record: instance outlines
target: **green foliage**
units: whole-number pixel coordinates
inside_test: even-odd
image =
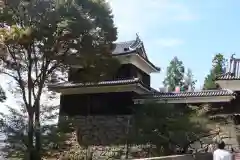
[[[186,75],[184,83],[185,86],[185,90],[189,90],[193,91],[195,89],[195,85],[197,81],[198,80],[195,80],[192,72],[191,69],[188,69]]]
[[[184,77],[184,69],[185,69],[182,61],[181,61],[176,57],[174,57],[173,61],[172,59],[168,67],[167,68],[167,73],[166,77],[163,82],[164,86],[167,87],[168,87],[169,91],[174,91],[176,86],[179,86],[181,89],[184,83],[183,79]]]
[[[204,89],[218,89],[219,87],[215,82],[216,76],[218,76],[222,74],[224,74],[225,69],[226,65],[226,60],[223,55],[224,54],[219,53],[215,55],[212,61],[212,67],[209,74],[206,77],[204,83]]]
[[[189,89],[194,90],[195,88],[196,80],[194,80],[192,72],[189,68],[185,76],[185,68],[182,61],[181,61],[176,57],[174,57],[173,61],[172,59],[167,69],[167,73],[166,77],[163,82],[164,86],[168,88],[169,91],[174,91],[177,86],[180,87],[181,91],[185,91]]]
[[[133,140],[137,141],[141,144],[145,144],[148,143],[154,146],[152,150],[152,156],[166,155],[179,153],[187,153],[191,149],[191,145],[198,141],[200,141],[201,137],[208,135],[208,131],[201,122],[195,119],[196,115],[196,111],[189,108],[184,105],[162,104],[158,104],[148,103],[150,104],[140,105],[137,108],[139,109],[136,114],[135,120],[136,126],[136,132],[137,136],[133,136]]]
[[[1,28],[0,32],[3,37],[2,41],[7,47],[11,55],[11,60],[8,59],[8,64],[5,64],[4,67],[11,67],[19,65],[26,70],[28,66],[20,62],[28,60],[31,64],[30,58],[35,63],[39,61],[43,62],[47,57],[46,61],[51,60],[46,66],[47,70],[55,69],[54,71],[58,69],[60,63],[70,63],[79,65],[85,68],[84,73],[88,75],[91,73],[91,76],[84,76],[88,78],[84,81],[97,81],[106,78],[107,73],[112,73],[117,67],[117,61],[110,55],[113,40],[114,42],[117,38],[117,31],[113,23],[113,17],[110,9],[108,5],[105,1],[93,1],[89,0],[79,1],[66,1],[68,2],[59,1],[55,2],[54,0],[50,1],[30,1],[29,3],[18,0],[15,1],[10,0],[6,1],[8,5],[4,8],[0,17],[1,22],[8,24],[12,29]],[[40,67],[32,66],[30,65],[32,69],[36,68],[40,70]],[[12,57],[17,51],[16,58]],[[32,56],[27,56],[30,52]],[[69,56],[69,54],[74,54],[74,56]],[[52,59],[58,60],[57,62],[52,60]],[[56,72],[52,72],[48,74],[53,74]],[[17,64],[15,63],[17,57]]]
[[[5,27],[0,29],[1,37],[0,59],[3,61],[0,73],[8,76],[14,80],[16,85],[14,93],[19,95],[21,98],[27,113],[28,129],[28,143],[27,148],[29,153],[36,153],[40,155],[41,145],[40,130],[41,126],[40,123],[41,97],[46,91],[47,82],[58,82],[66,79],[67,75],[66,71],[69,67],[69,64],[78,65],[84,68],[83,74],[87,75],[81,81],[98,81],[108,78],[118,66],[118,61],[112,57],[111,52],[113,45],[111,43],[117,39],[117,31],[113,21],[113,16],[107,2],[102,0],[71,0],[67,1],[57,0],[50,0],[46,1],[36,0],[29,1],[17,0],[6,0],[6,5],[0,11],[0,22],[9,26],[10,28]]]
[[[27,151],[28,142],[27,129],[28,125],[27,124],[27,117],[25,109],[23,107],[21,110],[8,107],[9,112],[8,114],[0,113],[0,124],[1,134],[5,134],[6,137],[4,141],[5,145],[2,149],[5,155],[4,156],[9,159],[13,158],[20,159],[24,159],[28,156]],[[60,126],[55,124],[46,123],[41,126],[41,130],[42,138],[41,136],[42,146],[42,155],[45,157],[50,157],[48,156],[54,157],[53,153],[56,153],[56,157],[61,151],[65,151],[62,149],[68,150],[70,146],[65,142],[70,139],[68,133],[70,133],[74,130],[72,127],[72,121],[73,120],[69,119],[64,121],[66,122]],[[60,107],[58,106],[43,106],[41,114],[45,122],[49,122],[53,119],[57,119],[58,115],[53,113]]]
[[[7,141],[4,140],[5,144],[4,149],[3,147],[2,151],[7,154],[6,157],[11,158],[23,158],[26,151],[27,144],[26,127],[27,129],[26,121],[26,117],[22,112],[10,107],[8,107],[10,114],[7,114],[1,113],[1,123],[0,127],[2,132],[1,134],[5,134],[6,138]],[[9,156],[9,157],[7,156],[8,154]]]

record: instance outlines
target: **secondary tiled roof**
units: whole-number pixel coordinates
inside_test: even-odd
[[[227,73],[226,73],[222,75],[216,77],[216,80],[240,80],[240,74],[238,73],[234,74],[229,72]]]
[[[137,78],[133,78],[135,79],[126,79],[110,81],[104,81],[93,83],[94,82],[90,83],[89,82],[87,83],[82,83],[66,82],[54,84],[49,84],[48,87],[51,88],[69,88],[84,87],[101,86],[116,85],[133,84],[137,83],[141,83],[143,85],[141,81]]]
[[[181,92],[177,93],[171,92],[162,92],[151,94],[142,95],[139,99],[152,99],[150,98],[157,99],[175,99],[180,99],[190,97],[200,97],[217,96],[232,96],[236,94],[232,91],[230,90],[202,90],[204,91],[192,92]]]
[[[234,58],[234,55],[236,54],[233,54],[230,59],[228,66],[227,72],[223,74],[216,77],[216,80],[240,80],[240,59],[238,58]]]

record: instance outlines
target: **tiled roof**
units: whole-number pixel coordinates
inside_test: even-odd
[[[134,51],[136,51],[137,48],[142,47],[143,42],[142,44],[142,42],[138,36],[138,34],[135,40],[134,40],[122,42],[115,43],[115,47],[113,51],[111,52],[116,55],[119,54],[130,53]]]
[[[231,57],[227,68],[228,68],[226,72],[226,73],[223,74],[216,77],[216,80],[240,80],[240,59],[238,58],[234,58],[234,54],[235,55],[234,53]]]
[[[158,98],[163,100],[166,99],[180,99],[190,97],[199,97],[218,96],[234,96],[235,94],[233,91],[229,90],[206,90],[194,92],[181,92],[177,93],[173,92],[159,92],[156,90],[152,88],[148,87],[143,84],[139,78],[135,78],[133,79],[126,79],[111,81],[105,81],[93,83],[80,83],[66,82],[54,84],[50,84],[49,83],[48,88],[52,89],[57,88],[67,88],[86,87],[101,86],[120,85],[131,84],[135,84],[139,83],[140,84],[149,90],[151,94],[146,94],[136,97],[136,99],[158,99]]]
[[[135,51],[139,48],[141,47],[144,48],[143,46],[143,42],[137,37],[137,38],[138,39],[124,42],[121,42],[115,43],[115,47],[113,51],[112,50],[112,54],[116,56],[120,55],[124,55],[134,53],[136,53]],[[148,63],[157,70],[160,71],[160,68],[151,63],[148,59],[147,56],[145,56],[139,53],[137,53],[140,57],[141,57]]]
[[[134,51],[136,49],[135,45],[136,46],[135,44],[133,48],[132,45],[137,42],[134,42],[137,40],[131,40],[133,41],[129,41],[123,42],[115,43],[115,47],[113,51],[111,52],[116,55],[116,54],[120,54],[127,53]]]
[[[142,95],[139,99],[149,99],[153,98],[154,99],[158,98],[161,99],[178,99],[190,97],[200,97],[217,96],[233,96],[236,94],[232,91],[230,90],[202,90],[204,91],[192,92],[181,92],[177,93],[171,92],[162,92],[151,94]]]
[[[234,74],[229,72],[227,73],[226,73],[222,75],[216,77],[216,80],[240,80],[240,74]]]
[[[143,83],[137,78],[133,78],[135,79],[127,79],[111,81],[104,81],[93,83],[94,82],[90,83],[89,82],[87,83],[80,83],[66,82],[54,84],[50,84],[49,83],[48,88],[68,88],[85,87],[99,86],[116,85],[121,85],[128,84]]]

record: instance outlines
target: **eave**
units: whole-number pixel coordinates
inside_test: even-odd
[[[69,82],[57,84],[49,84],[48,86],[49,90],[51,90],[65,95],[78,94],[82,94],[101,93],[120,92],[134,92],[138,94],[146,94],[151,92],[151,89],[143,84],[139,79],[135,78],[135,79],[120,80],[112,81],[107,81],[92,83],[84,83],[86,84],[80,83],[73,83]]]
[[[161,103],[184,103],[188,104],[201,103],[212,103],[225,102],[229,102],[233,99],[235,98],[235,93],[229,90],[206,90],[208,91],[193,92],[189,92],[171,93],[158,93],[142,95],[141,97],[136,97],[134,100],[136,104],[141,104],[150,102]]]
[[[150,62],[146,53],[144,45],[138,35],[137,35],[135,40],[123,42],[115,43],[115,47],[112,52],[113,56],[114,56],[122,60],[122,57],[131,57],[131,59],[135,59],[136,60],[141,64],[136,67],[146,66],[144,67],[151,68],[149,69],[139,68],[146,72],[151,72],[149,73],[156,72],[160,72],[161,69]],[[135,63],[134,65],[136,65]]]
[[[116,57],[120,59],[126,57],[132,57],[130,56],[135,57],[133,56],[137,57],[135,58],[139,60],[141,64],[145,64],[144,63],[148,65],[149,66],[151,70],[148,72],[160,72],[161,70],[161,68],[156,66],[151,62],[147,59],[145,58],[141,55],[136,52],[136,50],[132,50],[134,51],[122,53],[114,55]],[[131,63],[130,61],[129,63]],[[138,65],[137,67],[139,67]]]
[[[222,88],[227,88],[233,91],[240,91],[240,77],[239,73],[238,75],[235,75],[231,73],[228,73],[221,75],[216,78],[215,83],[216,83]]]

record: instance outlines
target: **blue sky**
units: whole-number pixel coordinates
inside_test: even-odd
[[[238,17],[240,14],[240,0],[156,0],[109,0],[113,11],[116,26],[118,27],[118,41],[130,40],[135,38],[136,31],[140,36],[143,41],[148,54],[149,59],[155,64],[162,68],[162,72],[157,74],[152,74],[152,86],[155,88],[159,88],[162,84],[162,82],[166,73],[165,71],[171,59],[175,56],[182,60],[186,67],[192,69],[194,76],[198,80],[197,87],[201,87],[204,81],[204,77],[208,74],[211,67],[211,60],[215,53],[223,53],[225,58],[229,58],[231,54],[235,52],[240,58],[240,18]]]

